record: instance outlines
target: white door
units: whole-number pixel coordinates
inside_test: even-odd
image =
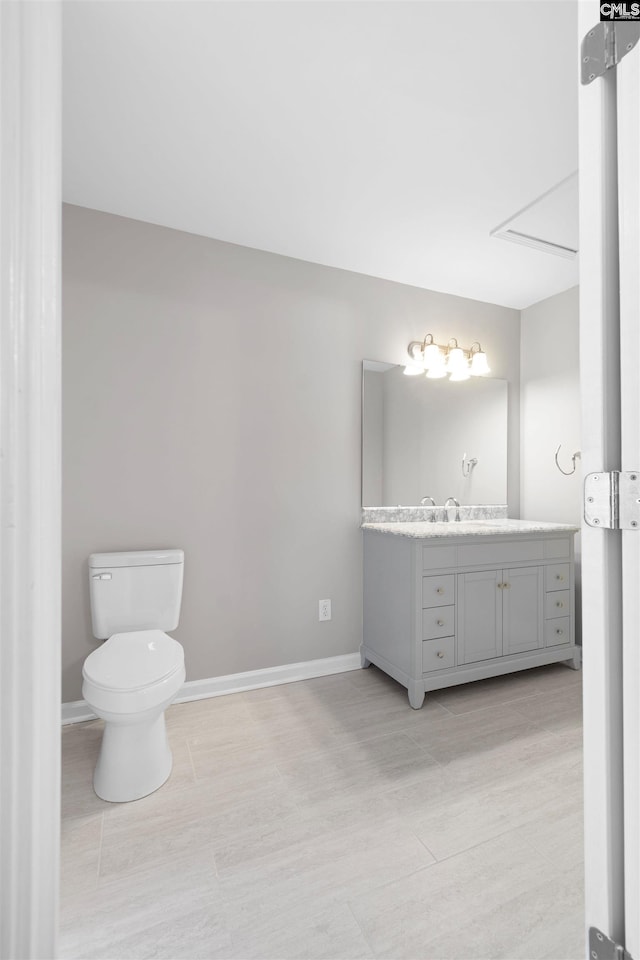
[[[609,471],[640,471],[640,61],[640,47],[634,48],[613,68],[580,89],[580,283],[583,467],[585,475]],[[640,528],[618,531],[582,523],[583,622],[585,717],[585,838],[586,924],[624,946],[633,958],[640,957],[639,819],[640,639]],[[599,3],[583,0],[579,4],[579,40],[599,24]],[[605,947],[594,944],[597,955],[605,957]]]

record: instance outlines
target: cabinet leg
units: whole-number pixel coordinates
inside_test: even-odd
[[[408,692],[408,697],[411,708],[418,710],[422,707],[425,697],[425,692],[422,684],[414,681],[409,681]]]
[[[571,669],[576,670],[580,670],[582,665],[582,650],[579,646],[576,651],[573,655],[571,659],[562,662],[565,666]]]
[[[361,645],[360,650],[361,668],[363,669],[367,668],[371,665],[371,661],[368,660],[365,654],[362,646]]]

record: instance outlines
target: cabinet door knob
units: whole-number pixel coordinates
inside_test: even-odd
[[[504,588],[504,584],[502,583],[498,583],[497,586],[498,589],[502,589]]]
[[[556,574],[556,579],[559,581],[563,581],[564,579],[564,575],[560,574]]]
[[[441,659],[445,656],[444,652],[440,651],[437,652],[437,657]]]
[[[556,631],[556,635],[560,636],[564,633],[563,629],[559,628],[557,628]]]
[[[556,605],[559,608],[563,608],[564,606],[564,605],[563,601],[558,601],[557,600]]]
[[[436,590],[436,593],[439,594],[443,594],[444,592],[444,588],[440,587],[439,586]]]
[[[437,621],[437,626],[441,627],[445,625],[445,621],[440,619],[438,620]]]

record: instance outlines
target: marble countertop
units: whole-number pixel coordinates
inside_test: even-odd
[[[519,535],[533,533],[577,533],[580,528],[570,524],[512,519],[488,519],[441,522],[424,521],[363,523],[361,529],[418,539],[447,538],[471,536]]]

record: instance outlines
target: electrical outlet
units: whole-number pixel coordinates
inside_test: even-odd
[[[319,621],[326,621],[331,620],[331,599],[323,599],[319,601]]]

